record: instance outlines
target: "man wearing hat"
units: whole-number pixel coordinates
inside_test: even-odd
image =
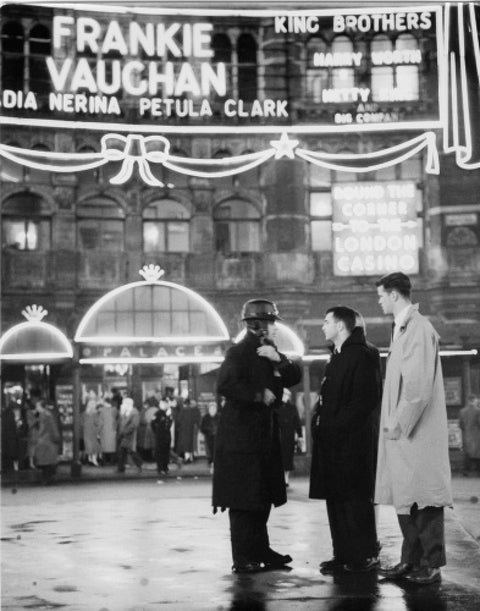
[[[220,369],[218,381],[218,393],[225,398],[225,404],[221,412],[216,444],[212,505],[215,510],[229,508],[231,541],[234,573],[256,572],[268,568],[280,568],[291,562],[292,558],[274,551],[270,548],[267,525],[272,504],[278,507],[286,502],[286,489],[283,470],[278,422],[276,410],[281,404],[284,387],[290,387],[301,381],[301,367],[278,351],[274,343],[275,322],[280,319],[277,306],[267,299],[253,299],[244,303],[241,316],[246,328],[246,334],[240,342],[230,348]]]

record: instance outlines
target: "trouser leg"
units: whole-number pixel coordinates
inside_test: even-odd
[[[127,449],[123,447],[120,447],[118,451],[118,465],[117,467],[118,471],[123,472],[125,471],[126,462],[127,458]]]
[[[346,526],[344,538],[345,540],[346,553],[349,563],[360,563],[368,558],[372,558],[378,556],[378,543],[376,529],[374,506],[372,502],[364,500],[357,500],[353,501],[346,501],[344,511]]]
[[[371,501],[349,501],[335,502],[327,501],[327,507],[334,557],[338,562],[344,564],[359,563],[367,559],[378,555],[378,545],[376,531],[374,507]]]
[[[347,561],[342,557],[341,540],[341,517],[339,513],[340,508],[339,503],[327,500],[326,503],[327,512],[331,537],[333,552],[333,556],[337,562],[342,563]]]
[[[414,518],[416,523],[423,551],[422,558],[422,565],[438,568],[446,564],[445,540],[444,529],[444,511],[443,507],[427,507],[420,510],[416,509]]]
[[[399,515],[398,517],[404,540],[402,546],[402,552],[401,561],[416,566],[425,566],[436,568],[446,565],[444,529],[444,516],[443,507],[427,507],[420,510],[414,504],[409,515]]]
[[[464,451],[463,458],[463,472],[466,474],[470,472],[472,466],[472,462],[468,454]]]
[[[264,562],[268,557],[270,547],[267,524],[270,513],[270,509],[262,511],[257,511],[253,512],[252,522],[253,528],[252,534],[253,536],[252,545],[255,557]]]
[[[159,473],[163,471],[168,471],[169,455],[170,455],[169,444],[162,442],[158,442],[155,448],[155,457],[157,466],[157,470]]]
[[[231,509],[229,510],[232,556],[234,565],[243,565],[254,562],[260,562],[266,557],[269,547],[269,541],[267,529],[267,523],[270,511],[269,509],[264,511],[250,511]]]
[[[135,465],[139,468],[142,466],[143,462],[139,454],[135,450],[131,450],[130,453],[130,454]]]

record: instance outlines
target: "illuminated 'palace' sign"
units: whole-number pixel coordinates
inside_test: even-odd
[[[221,362],[224,356],[225,348],[224,344],[212,343],[214,344],[184,345],[155,345],[151,344],[131,345],[85,345],[81,347],[80,361],[84,363],[182,363],[209,362]]]
[[[418,273],[418,255],[420,228],[416,213],[417,205],[417,196],[415,183],[411,181],[392,181],[390,182],[361,182],[337,184],[332,190],[333,204],[333,237],[334,273],[338,276],[380,275],[397,270],[412,274]]]
[[[43,57],[47,88],[37,92],[26,83],[16,89],[3,88],[0,98],[3,113],[10,115],[19,113],[34,120],[47,118],[68,121],[127,123],[161,126],[188,125],[191,131],[208,126],[261,126],[276,129],[290,125],[313,124],[314,131],[342,130],[354,127],[374,129],[389,123],[404,125],[422,122],[430,127],[439,126],[437,57],[438,33],[441,7],[299,11],[213,11],[198,9],[193,17],[185,10],[144,10],[137,14],[133,4],[126,13],[117,13],[106,5],[104,13],[73,9],[67,12],[55,8],[49,24],[51,31],[51,51]],[[230,33],[234,30],[242,33],[243,47]],[[293,61],[288,48],[294,49],[301,61]],[[429,90],[420,94],[420,86],[427,79]],[[35,8],[28,6],[28,19]]]

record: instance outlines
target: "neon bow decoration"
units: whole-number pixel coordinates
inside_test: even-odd
[[[262,151],[235,156],[215,159],[202,159],[176,156],[170,154],[170,142],[166,137],[158,135],[146,136],[135,134],[124,135],[112,133],[104,135],[101,139],[101,151],[97,153],[61,153],[31,150],[0,144],[0,155],[14,162],[37,169],[55,172],[74,172],[97,168],[110,162],[121,163],[119,171],[110,179],[110,183],[116,185],[123,184],[131,178],[136,166],[140,176],[145,183],[151,186],[164,187],[164,182],[154,174],[164,167],[175,172],[201,178],[216,178],[229,176],[250,170],[273,158],[277,160],[283,158],[293,159],[297,157],[316,165],[340,171],[366,172],[397,164],[414,155],[424,148],[427,148],[426,171],[430,173],[439,174],[439,162],[435,134],[431,132],[427,132],[397,145],[370,153],[335,154],[299,148],[299,140],[290,138],[285,130],[278,139],[269,141],[270,147]]]
[[[107,161],[122,162],[121,170],[113,177],[109,179],[111,184],[122,184],[131,178],[135,165],[137,165],[139,174],[147,185],[164,187],[164,183],[153,175],[149,163],[156,163],[163,164],[169,156],[170,144],[164,136],[151,136],[145,137],[135,134],[126,136],[117,134],[107,134],[101,138],[101,153]]]

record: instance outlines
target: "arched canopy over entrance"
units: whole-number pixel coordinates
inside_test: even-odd
[[[224,343],[230,341],[227,328],[213,306],[192,290],[177,284],[159,280],[164,272],[157,266],[149,265],[140,272],[145,280],[125,285],[107,293],[90,308],[80,323],[74,340],[81,344],[80,363],[98,364],[105,363],[172,363],[219,362],[223,359]]]
[[[0,360],[19,363],[40,363],[45,364],[73,358],[72,346],[66,336],[56,327],[42,320],[49,312],[40,306],[33,305],[28,307],[21,313],[27,318],[26,322],[20,323],[6,331],[0,340]]]
[[[283,323],[277,321],[275,327],[276,325],[277,332],[275,342],[279,351],[290,357],[303,357],[305,353],[305,347],[299,336],[289,327]],[[243,329],[234,339],[234,343],[238,343],[244,336],[247,330]]]

